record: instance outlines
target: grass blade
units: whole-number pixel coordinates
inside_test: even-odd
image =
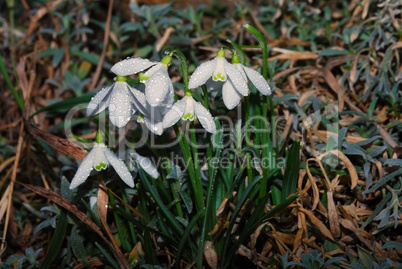
[[[46,269],[50,267],[51,266],[53,261],[57,255],[60,249],[64,239],[67,229],[68,224],[67,219],[67,215],[64,210],[62,210],[59,217],[56,228],[55,232],[51,240],[48,250],[42,263],[40,267],[40,269]]]

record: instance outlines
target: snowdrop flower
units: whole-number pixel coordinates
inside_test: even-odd
[[[252,83],[263,95],[267,95],[271,94],[271,90],[267,82],[261,74],[254,70],[241,64],[240,61],[240,57],[235,53],[232,58],[232,65],[236,67],[242,75],[243,78],[246,83],[248,78]],[[228,109],[232,109],[238,105],[240,101],[242,96],[242,92],[237,89],[232,80],[229,77],[223,85],[222,90],[222,94],[224,103]]]
[[[138,170],[138,165],[147,173],[153,178],[156,179],[158,178],[159,174],[157,170],[150,159],[142,156],[136,153],[134,149],[130,149],[126,151],[126,160],[128,168],[131,171],[137,172]]]
[[[267,82],[261,74],[253,69],[250,68],[245,66],[240,63],[240,57],[236,54],[234,54],[232,58],[232,63],[242,74],[244,79],[247,81],[247,79],[250,80],[253,85],[264,95],[269,95],[271,94],[271,90]]]
[[[138,95],[138,91],[134,88],[133,88],[126,82],[126,78],[118,75],[116,78],[116,82],[112,85],[104,88],[100,91],[92,98],[87,107],[86,112],[87,117],[92,116],[100,113],[108,107],[109,109],[109,117],[112,124],[119,128],[123,127],[127,124],[131,117],[137,110],[142,109],[138,107],[138,103],[136,100]]]
[[[145,83],[145,95],[147,100],[151,106],[156,106],[161,105],[165,99],[166,95],[173,94],[173,86],[172,82],[169,77],[167,70],[168,67],[171,63],[172,59],[172,55],[167,55],[162,58],[161,62],[152,62],[147,59],[137,58],[131,58],[123,60],[115,64],[111,69],[112,72],[121,76],[126,76],[138,73],[148,69],[145,73],[140,73],[139,76],[140,82]]]
[[[220,82],[224,83],[222,90],[223,100],[225,104],[228,109],[232,109],[240,102],[241,96],[247,96],[249,91],[245,78],[236,66],[227,62],[228,61],[224,58],[225,54],[224,49],[220,49],[218,52],[217,57],[209,61],[203,63],[195,70],[190,79],[189,84],[190,89],[196,88],[206,83],[210,78],[214,82]],[[215,88],[217,85],[217,83],[213,83]],[[211,85],[211,82],[208,83]]]
[[[137,119],[137,122],[141,123],[145,123],[148,129],[153,133],[158,135],[162,134],[164,130],[162,122],[163,116],[172,106],[174,101],[173,96],[174,96],[173,91],[166,96],[164,101],[158,106],[151,106],[147,101],[143,92],[137,91],[134,99],[135,104],[139,109],[140,114]]]
[[[99,131],[96,135],[96,141],[92,149],[84,159],[78,169],[71,183],[69,188],[73,189],[84,183],[94,168],[97,171],[105,170],[110,164],[115,170],[122,180],[130,187],[134,187],[134,182],[132,177],[126,166],[123,161],[116,157],[116,155],[109,149],[106,146],[103,142],[103,136]]]
[[[185,97],[175,103],[169,112],[166,113],[163,119],[163,127],[167,128],[173,125],[178,122],[180,118],[184,120],[193,121],[197,118],[205,130],[211,133],[216,133],[216,126],[211,114],[202,104],[194,100],[191,92],[186,92]]]

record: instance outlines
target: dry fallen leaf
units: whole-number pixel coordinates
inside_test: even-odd
[[[212,269],[216,269],[217,267],[218,260],[218,256],[215,249],[212,241],[205,241],[204,244],[204,256],[208,264]]]

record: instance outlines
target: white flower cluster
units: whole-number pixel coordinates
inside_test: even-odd
[[[157,135],[161,135],[165,129],[171,127],[181,119],[191,121],[198,119],[205,130],[211,133],[216,133],[216,125],[210,112],[200,103],[193,98],[191,90],[186,90],[185,96],[174,104],[174,88],[167,70],[172,61],[172,55],[167,55],[159,62],[152,62],[146,59],[138,58],[128,58],[115,64],[110,70],[116,75],[115,84],[104,88],[95,95],[87,106],[86,112],[87,116],[94,116],[108,108],[110,121],[114,125],[119,128],[124,127],[135,113],[139,114],[138,121],[146,124],[149,130]],[[188,88],[193,89],[207,84],[212,96],[216,96],[217,92],[221,91],[224,103],[228,109],[232,109],[238,105],[242,96],[246,96],[250,93],[247,83],[249,79],[263,95],[271,95],[271,90],[267,82],[261,74],[241,64],[238,55],[234,54],[231,65],[226,59],[224,49],[219,49],[217,57],[200,65],[190,78]],[[132,176],[126,165],[107,148],[103,142],[103,136],[98,132],[95,146],[83,161],[71,183],[70,188],[74,188],[83,183],[94,168],[99,171],[107,168],[109,164],[113,166],[117,173],[128,186],[133,187],[134,183]],[[149,174],[154,178],[158,178],[158,172],[149,159],[143,157],[132,151],[128,151],[129,160],[137,162]],[[144,84],[145,90],[141,91],[131,86],[127,77],[139,73],[139,81]]]
[[[73,189],[84,183],[91,173],[107,169],[110,164],[113,167],[122,180],[130,187],[134,187],[134,181],[130,171],[137,171],[137,166],[139,166],[151,176],[154,178],[158,178],[159,174],[149,158],[141,156],[131,149],[126,152],[127,165],[112,152],[104,143],[102,133],[97,132],[95,141],[93,148],[83,160],[70,184],[70,189]]]

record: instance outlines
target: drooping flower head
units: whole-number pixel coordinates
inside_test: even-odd
[[[166,128],[171,127],[181,119],[189,121],[193,121],[198,118],[199,121],[205,130],[211,133],[216,133],[216,125],[210,112],[200,103],[193,99],[191,91],[186,91],[185,97],[175,103],[171,109],[166,113],[163,119],[163,127]]]
[[[261,74],[253,69],[247,67],[240,63],[240,57],[235,53],[232,58],[232,63],[242,74],[244,79],[247,81],[247,79],[250,80],[253,85],[259,90],[261,94],[265,95],[269,95],[271,94],[271,90],[267,82]]]
[[[189,84],[190,89],[196,88],[204,84],[209,80],[212,80],[214,82],[222,82],[223,84],[222,94],[225,105],[230,109],[234,108],[238,104],[240,100],[241,96],[247,96],[249,91],[246,81],[240,72],[238,68],[228,62],[225,58],[225,53],[223,48],[218,51],[217,57],[209,61],[203,63],[195,70],[190,79]],[[215,83],[214,87],[220,86],[220,84]]]
[[[133,114],[139,109],[142,113],[142,108],[139,104],[137,100],[138,96],[137,90],[129,85],[126,81],[126,78],[121,76],[117,75],[115,83],[112,85],[104,88],[100,91],[92,98],[87,107],[86,112],[87,117],[98,114],[107,108],[109,109],[109,118],[112,124],[119,128],[124,127],[128,122]]]
[[[138,58],[131,58],[123,60],[115,64],[111,69],[112,72],[121,76],[127,76],[139,73],[139,77],[140,82],[145,84],[145,95],[148,103],[152,106],[157,106],[162,104],[166,99],[170,99],[170,97],[166,98],[167,95],[173,93],[173,85],[171,80],[169,77],[167,69],[171,63],[172,59],[172,55],[167,55],[162,58],[161,62],[152,62],[146,59]],[[148,69],[145,73],[140,73],[145,70]]]
[[[93,148],[83,160],[76,173],[71,183],[69,188],[73,189],[84,183],[90,174],[93,169],[99,171],[107,169],[110,164],[113,167],[122,180],[130,187],[134,187],[134,182],[132,177],[126,166],[123,161],[116,157],[116,156],[103,142],[103,135],[99,132],[97,132],[96,137],[96,141]]]
[[[247,96],[249,93],[249,89],[247,85],[248,78],[262,94],[267,95],[271,93],[271,91],[267,82],[262,75],[257,72],[256,71],[241,64],[239,56],[235,53],[232,58],[232,64],[226,61],[224,50],[220,49],[218,52],[217,57],[200,65],[193,74],[190,79],[189,86],[190,89],[198,87],[204,84],[206,84],[209,91],[211,91],[212,96],[216,96],[219,90],[222,89],[222,95],[225,106],[229,109],[232,109],[238,105],[242,96]]]

